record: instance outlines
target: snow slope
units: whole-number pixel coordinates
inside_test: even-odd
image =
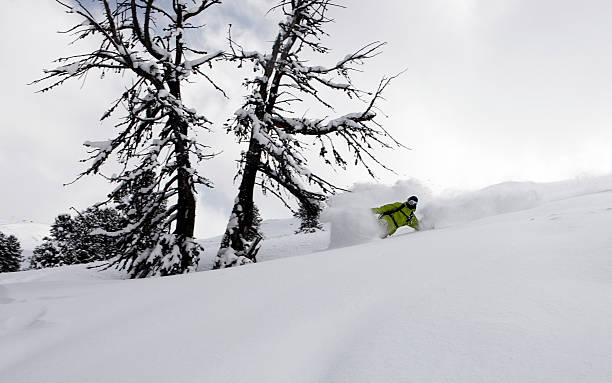
[[[50,225],[26,220],[16,221],[18,220],[0,220],[0,231],[7,235],[15,235],[19,240],[23,250],[31,251],[42,242],[43,237],[49,235],[49,229]]]
[[[391,238],[227,270],[202,272],[184,276],[142,280],[117,280],[112,274],[96,273],[81,266],[0,275],[0,382],[451,382],[612,382],[612,244],[612,191],[600,192],[552,200],[542,199],[517,211],[496,214],[494,210],[463,220],[461,225],[433,225],[440,229],[412,233],[404,230]],[[297,255],[307,251],[309,236],[278,236],[267,254]],[[313,246],[321,247],[321,234]]]

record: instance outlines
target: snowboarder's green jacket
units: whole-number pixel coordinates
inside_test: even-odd
[[[419,221],[414,213],[416,209],[411,209],[403,202],[398,202],[389,204],[376,208],[372,208],[373,213],[379,214],[379,219],[385,222],[387,232],[386,236],[392,235],[400,226],[409,226],[416,230],[419,230]]]

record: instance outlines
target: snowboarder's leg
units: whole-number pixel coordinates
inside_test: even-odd
[[[391,236],[392,235],[397,231],[397,227],[393,223],[389,223],[389,228],[387,236]]]

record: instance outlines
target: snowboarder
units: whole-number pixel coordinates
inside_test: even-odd
[[[415,214],[415,211],[417,207],[418,199],[416,196],[410,196],[406,202],[398,202],[384,205],[377,208],[371,208],[374,213],[378,214],[379,224],[383,230],[382,239],[395,233],[398,228],[402,226],[409,226],[416,230],[419,230],[419,222]]]

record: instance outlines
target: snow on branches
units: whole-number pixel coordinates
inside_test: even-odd
[[[373,154],[374,145],[385,148],[401,145],[376,121],[377,102],[393,77],[383,79],[374,93],[368,93],[355,86],[350,74],[366,61],[380,54],[383,42],[373,42],[344,57],[329,67],[307,65],[303,57],[306,50],[316,54],[327,54],[330,50],[321,42],[326,24],[332,21],[327,16],[329,8],[339,6],[332,0],[282,0],[274,9],[281,10],[284,15],[270,53],[246,51],[229,36],[232,59],[241,63],[251,62],[257,74],[244,83],[250,91],[242,108],[237,111],[233,123],[227,127],[241,141],[249,141],[249,149],[243,153],[239,174],[241,181],[239,193],[222,244],[215,267],[221,268],[254,261],[248,254],[253,245],[243,237],[251,225],[251,208],[253,204],[253,189],[257,184],[266,192],[270,192],[284,200],[286,192],[298,200],[303,220],[316,228],[322,203],[326,197],[342,189],[312,172],[308,165],[309,152],[301,140],[305,136],[313,137],[320,146],[319,154],[327,164],[344,168],[349,163],[337,145],[343,141],[355,163],[364,167],[374,177],[373,163],[384,167]],[[332,102],[325,99],[324,94],[330,91],[343,92],[348,98],[364,101],[362,110],[332,119],[326,117],[314,119],[294,117],[291,112],[295,104],[308,101],[318,103],[333,112]]]
[[[183,104],[181,93],[182,84],[193,74],[205,76],[202,69],[224,55],[220,49],[208,52],[195,49],[184,37],[185,30],[202,28],[189,21],[214,5],[221,4],[220,0],[163,1],[149,0],[87,1],[75,0],[70,3],[58,0],[67,12],[78,17],[81,21],[68,31],[76,41],[86,39],[96,41],[97,48],[84,53],[58,59],[60,66],[45,71],[45,76],[35,83],[45,83],[42,92],[49,90],[70,79],[81,78],[94,70],[103,75],[109,72],[127,74],[132,82],[101,118],[108,119],[121,107],[125,112],[118,125],[119,132],[114,138],[101,142],[84,142],[90,153],[90,167],[78,177],[99,173],[104,165],[114,154],[123,166],[123,171],[108,178],[118,186],[109,197],[110,202],[141,178],[153,175],[146,187],[132,190],[142,202],[142,208],[123,231],[104,234],[121,237],[126,250],[112,264],[127,267],[133,277],[175,274],[194,269],[198,261],[199,246],[192,240],[195,221],[195,188],[197,184],[211,185],[207,179],[199,175],[192,163],[212,157],[207,147],[195,140],[197,129],[206,129],[209,121],[193,109]]]

